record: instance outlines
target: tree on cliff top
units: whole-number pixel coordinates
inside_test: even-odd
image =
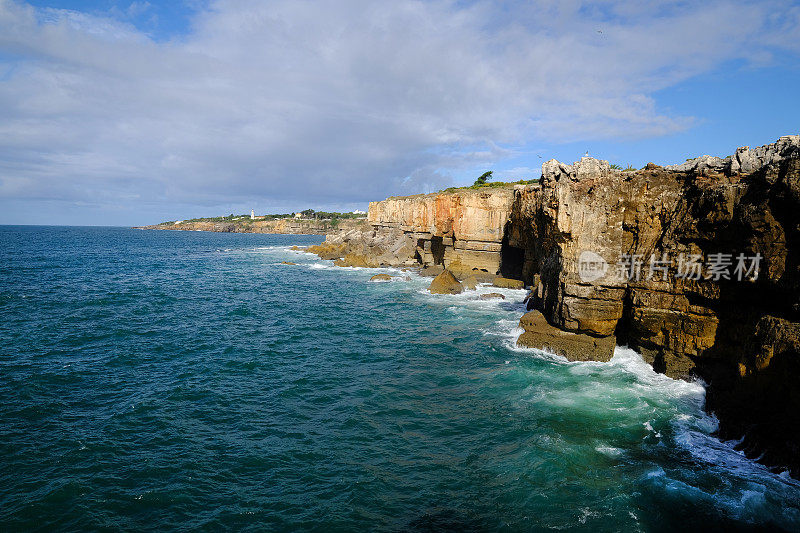
[[[477,179],[474,184],[475,186],[479,185],[483,185],[487,183],[488,180],[492,178],[493,171],[487,171],[479,177]]]

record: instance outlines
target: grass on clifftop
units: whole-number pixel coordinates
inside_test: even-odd
[[[490,188],[510,187],[516,185],[525,185],[538,183],[539,179],[535,180],[522,180],[514,182],[490,182],[479,184],[474,184],[470,186],[454,187],[447,188],[438,192],[453,192],[461,190],[476,190]]]

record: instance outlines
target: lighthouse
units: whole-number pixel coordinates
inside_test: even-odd
[[[251,209],[251,220],[255,220],[255,217],[254,210]]]

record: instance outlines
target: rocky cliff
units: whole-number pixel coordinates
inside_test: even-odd
[[[363,230],[369,227],[364,219],[354,219],[338,220],[334,223],[330,220],[319,220],[286,218],[284,219],[262,220],[247,220],[229,222],[205,221],[185,221],[177,223],[167,223],[136,228],[141,229],[191,231],[203,231],[235,233],[301,234],[309,234],[326,235],[331,232],[338,232],[344,230]]]
[[[613,344],[626,344],[638,350],[655,369],[674,377],[699,376],[708,382],[707,406],[719,416],[723,438],[744,437],[740,447],[770,465],[788,465],[794,475],[800,474],[800,336],[800,136],[786,136],[772,144],[753,149],[745,147],[725,159],[706,156],[665,168],[652,164],[639,171],[614,171],[607,162],[587,157],[569,166],[554,160],[544,163],[539,184],[509,188],[467,190],[384,200],[370,204],[368,230],[348,230],[329,235],[326,244],[334,255],[359,259],[348,264],[442,265],[461,278],[476,274],[486,280],[498,274],[521,280],[533,288],[529,314],[522,321],[521,344],[558,351],[573,359],[609,359]]]
[[[450,192],[395,198],[370,203],[367,221],[371,226],[370,231],[348,230],[329,235],[326,242],[332,250],[342,252],[345,261],[358,265],[365,257],[368,265],[407,266],[445,265],[460,278],[472,275],[487,282],[502,270],[501,259],[505,234],[514,199],[514,190],[511,186],[484,190],[461,189]]]
[[[658,370],[674,377],[698,375],[708,382],[708,407],[720,417],[723,437],[745,437],[741,447],[769,464],[790,465],[798,475],[800,434],[800,388],[795,383],[800,374],[800,136],[786,136],[775,143],[752,150],[745,147],[726,159],[704,156],[676,166],[662,167],[651,164],[639,172],[612,171],[607,162],[586,158],[571,166],[552,161],[543,164],[541,185],[517,191],[509,227],[509,244],[524,250],[523,279],[536,285],[535,306],[551,324],[567,331],[599,337],[617,336],[617,343],[634,347]]]

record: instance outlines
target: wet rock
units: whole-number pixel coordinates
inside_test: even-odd
[[[428,289],[433,294],[458,294],[463,292],[463,286],[450,271],[446,270],[434,278]]]
[[[478,280],[473,276],[469,276],[461,282],[465,289],[470,290],[474,290],[476,289],[478,284]]]
[[[569,332],[549,324],[540,311],[530,311],[524,315],[520,321],[520,326],[525,330],[516,341],[519,346],[540,349],[563,356],[572,361],[609,361],[613,356],[616,340],[614,336],[596,337],[586,334]]]
[[[289,265],[297,265],[297,263],[288,261],[282,261],[281,265],[282,264]]]
[[[381,266],[371,258],[365,255],[353,254],[347,254],[342,258],[334,261],[334,266],[344,267],[373,268]]]
[[[431,265],[420,269],[419,274],[424,277],[436,277],[446,270],[440,265]]]
[[[481,296],[478,297],[483,300],[496,299],[501,299],[505,300],[505,296],[499,293],[487,293],[479,295]]]
[[[346,251],[346,245],[339,243],[335,243],[323,242],[322,244],[309,246],[306,250],[307,252],[317,254],[321,259],[328,260],[335,260],[343,257]]]
[[[386,281],[391,281],[392,279],[393,278],[389,275],[385,274],[380,273],[382,274],[377,274],[371,277],[369,281],[371,282]]]
[[[525,283],[521,280],[511,279],[498,276],[494,278],[492,282],[493,286],[500,288],[517,289],[524,289]]]

